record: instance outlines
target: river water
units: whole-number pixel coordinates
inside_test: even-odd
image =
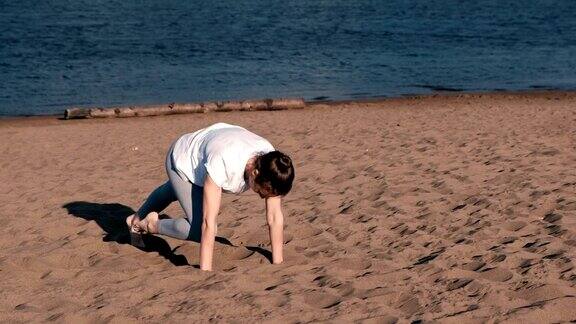
[[[54,114],[73,106],[86,107],[276,97],[303,97],[308,100],[333,100],[423,94],[439,91],[473,91],[551,89],[576,90],[576,0],[545,1],[396,0],[386,1],[357,0],[303,1],[288,0],[198,1],[167,0],[163,1],[74,0],[16,1],[0,0],[0,116]]]

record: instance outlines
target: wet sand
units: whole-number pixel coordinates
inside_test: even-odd
[[[544,92],[417,97],[376,101],[317,104],[301,111],[222,113],[122,119],[62,121],[51,117],[0,120],[0,291],[0,321],[114,322],[119,323],[146,321],[306,322],[317,321],[388,323],[419,320],[451,323],[497,321],[526,322],[554,322],[576,320],[576,118],[576,93]],[[163,163],[168,146],[179,136],[219,121],[241,125],[269,139],[278,148],[294,157],[297,177],[294,189],[285,199],[285,264],[271,266],[263,202],[256,194],[225,195],[220,215],[213,273],[197,270],[199,245],[160,236],[147,237],[145,250],[131,246],[124,220],[165,177]],[[183,214],[176,202],[164,212],[173,218]]]

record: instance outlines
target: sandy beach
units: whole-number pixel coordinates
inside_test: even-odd
[[[576,321],[576,93],[541,92],[450,95],[311,105],[304,110],[197,114],[138,118],[65,121],[50,117],[0,120],[0,322],[54,321],[59,322],[270,322],[285,323],[317,321],[383,323],[418,321],[456,323],[511,322],[537,323]],[[297,170],[293,191],[285,198],[285,262],[281,265],[271,265],[263,201],[255,194],[225,195],[220,213],[213,273],[197,270],[199,244],[158,236],[147,237],[145,250],[130,246],[125,220],[166,177],[163,164],[169,145],[179,136],[217,122],[235,123],[267,138],[277,148],[292,156]],[[182,217],[180,207],[175,203],[164,212],[171,217]]]

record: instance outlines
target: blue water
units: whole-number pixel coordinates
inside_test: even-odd
[[[151,1],[85,0],[0,0],[0,115],[53,114],[71,106],[103,106],[274,97],[303,97],[309,100],[362,98],[428,93],[436,91],[474,91],[540,89],[576,89],[576,0],[475,1],[469,0],[374,1],[362,0],[297,1],[293,0],[192,1],[178,0]]]

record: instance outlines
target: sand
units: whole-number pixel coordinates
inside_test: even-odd
[[[317,321],[383,323],[415,321],[452,323],[496,321],[525,322],[555,322],[576,320],[576,97],[574,93],[546,92],[417,97],[367,102],[318,104],[301,111],[219,113],[124,119],[63,121],[53,118],[26,118],[0,121],[0,321],[113,322],[302,322]],[[170,143],[182,134],[220,121],[241,125],[269,139],[278,148],[290,154],[296,163],[297,178],[292,192],[285,198],[285,264],[271,265],[263,202],[256,194],[225,195],[221,210],[213,273],[198,270],[198,244],[159,236],[146,238],[147,249],[131,247],[124,221],[155,187],[165,181],[163,161]],[[177,203],[164,212],[174,218],[183,215]]]

